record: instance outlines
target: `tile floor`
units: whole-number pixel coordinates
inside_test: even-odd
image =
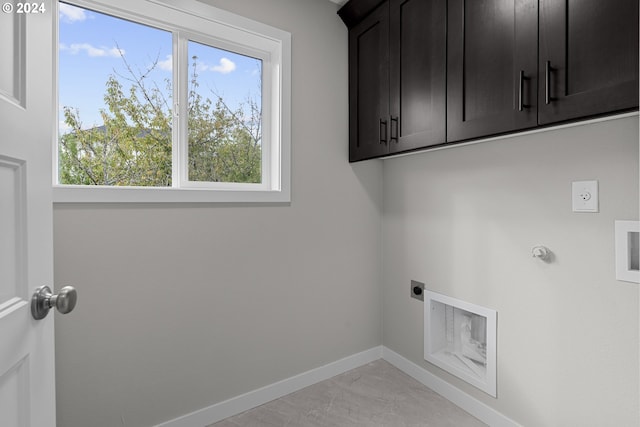
[[[253,409],[214,424],[208,427],[285,427],[349,427],[356,426],[381,427],[473,427],[486,425],[384,360],[379,360],[327,380],[313,385]]]

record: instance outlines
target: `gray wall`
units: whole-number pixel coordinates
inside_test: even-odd
[[[378,345],[383,344],[527,426],[638,426],[638,286],[613,280],[613,220],[638,218],[638,120],[630,118],[387,160],[347,164],[347,31],[335,14],[337,6],[323,0],[207,0],[212,4],[293,33],[292,204],[283,206],[193,205],[138,206],[58,205],[54,208],[56,285],[75,284],[81,295],[76,312],[56,319],[58,425],[66,427],[146,426],[165,421]],[[498,400],[492,398],[422,360],[422,304],[407,297],[410,278],[423,281],[433,290],[498,310]],[[572,214],[569,194],[572,180],[599,179],[601,213]],[[548,265],[530,257],[530,248],[544,243],[556,253],[556,262]]]
[[[383,344],[526,426],[565,427],[640,426],[638,406],[638,285],[614,280],[614,220],[638,220],[638,118],[633,117],[399,158],[384,161],[383,290]],[[496,400],[423,360],[423,304],[407,296],[410,279],[422,281],[431,290],[498,310],[498,396]],[[571,182],[594,179],[600,182],[600,214],[573,213],[571,206]],[[556,261],[548,265],[531,257],[531,247],[543,243],[555,253]]]
[[[73,283],[79,290],[79,305],[74,313],[56,318],[58,425],[68,427],[148,426],[168,420],[381,344],[380,260],[381,256],[382,162],[369,162],[352,166],[347,163],[347,31],[336,14],[337,6],[321,0],[235,0],[210,3],[293,33],[292,202],[290,206],[234,205],[117,206],[57,205],[54,210],[56,284]]]

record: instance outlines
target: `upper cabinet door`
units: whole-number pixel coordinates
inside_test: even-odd
[[[354,161],[377,157],[388,153],[390,128],[389,111],[389,7],[388,3],[384,3],[349,31],[349,113],[350,123],[349,160]]]
[[[533,127],[537,125],[537,41],[538,0],[448,0],[448,70],[447,141],[450,142]]]
[[[446,136],[446,0],[391,0],[390,7],[390,134],[390,144],[389,148],[391,153],[444,143]]]
[[[539,73],[541,82],[539,90],[539,122],[543,124],[634,108],[638,107],[638,0],[540,0],[540,56]]]

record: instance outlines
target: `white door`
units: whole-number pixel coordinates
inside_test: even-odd
[[[52,146],[54,111],[53,98],[53,25],[57,4],[49,0],[37,0],[38,11],[24,2],[21,11],[19,2],[12,0],[3,0],[0,13],[0,425],[8,427],[55,427],[54,344],[54,317],[52,312],[43,320],[33,320],[30,310],[30,299],[34,289],[42,285],[52,286],[53,275],[52,232]]]

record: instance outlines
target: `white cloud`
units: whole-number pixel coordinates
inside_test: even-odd
[[[81,22],[87,19],[87,15],[85,12],[85,10],[74,6],[63,3],[59,3],[59,10],[60,20],[67,23]]]
[[[65,121],[61,120],[60,122],[59,120],[59,125],[58,127],[59,133],[63,135],[69,133],[72,129],[72,127],[68,125]]]
[[[73,55],[77,55],[79,53],[84,51],[89,57],[119,57],[124,55],[125,51],[116,47],[109,48],[103,47],[99,48],[95,47],[88,43],[75,43],[68,46],[64,44],[60,44],[59,49]]]
[[[165,60],[161,61],[158,61],[157,66],[162,70],[168,71],[172,71],[172,67],[173,63],[172,55],[167,55]]]
[[[228,74],[236,69],[236,64],[232,61],[227,58],[223,57],[224,58],[221,58],[218,65],[208,67],[208,69],[212,71],[217,72],[224,74]]]

